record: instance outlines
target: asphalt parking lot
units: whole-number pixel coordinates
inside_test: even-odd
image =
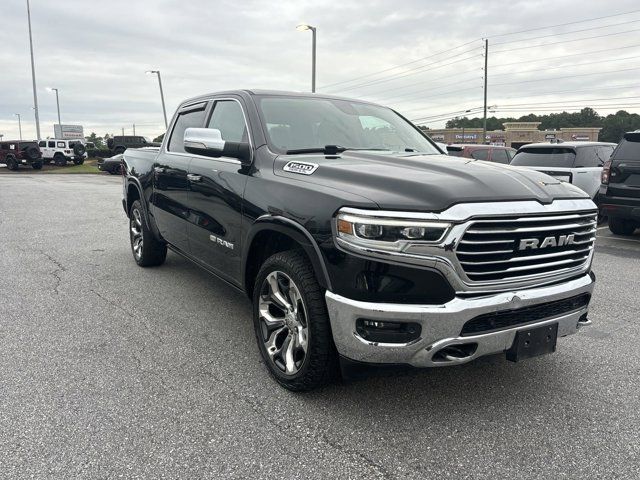
[[[590,317],[594,325],[560,341],[557,353],[512,365],[502,357],[485,358],[465,366],[411,372],[393,376],[383,375],[306,394],[291,394],[270,381],[255,345],[248,301],[241,295],[171,252],[161,268],[141,269],[135,265],[130,252],[119,178],[106,176],[34,175],[24,174],[0,177],[0,478],[401,478],[640,478],[640,362],[639,358],[640,234],[619,240],[601,228],[594,265],[598,281]]]

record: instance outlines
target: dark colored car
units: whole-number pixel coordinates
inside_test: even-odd
[[[142,136],[115,136],[108,139],[107,144],[108,149],[117,154],[123,153],[126,149],[131,148],[158,147],[160,144],[155,142],[151,142],[150,140]]]
[[[616,235],[631,235],[640,225],[640,130],[637,131],[626,133],[604,166],[602,173],[602,184],[600,188],[598,200],[603,214],[609,217],[609,229]]]
[[[17,170],[21,164],[26,164],[37,170],[42,168],[43,164],[42,154],[36,141],[28,141],[15,140],[11,141],[0,141],[0,163],[6,163],[8,170]]]
[[[107,172],[113,175],[121,173],[122,161],[122,154],[119,154],[109,158],[99,158],[97,164],[99,170]]]
[[[516,152],[514,148],[500,146],[488,145],[456,144],[452,144],[446,146],[448,155],[453,156],[462,157],[494,162],[504,164],[509,164]]]
[[[484,355],[503,353],[514,361],[555,351],[556,340],[589,324],[587,313],[595,278],[591,273],[597,207],[583,191],[538,172],[443,155],[423,132],[391,109],[371,103],[323,95],[242,90],[206,95],[181,102],[160,149],[129,149],[124,153],[123,207],[129,218],[128,230],[134,260],[142,267],[161,265],[171,249],[245,293],[253,302],[253,321],[259,351],[269,372],[281,385],[293,390],[307,390],[329,381],[341,365],[343,372],[367,364],[407,364],[417,367],[459,365]]]

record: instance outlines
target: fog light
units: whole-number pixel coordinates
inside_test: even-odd
[[[417,323],[407,322],[395,322],[365,319],[358,319],[356,323],[356,331],[362,338],[368,341],[380,343],[408,343],[419,338],[421,333],[421,325]]]

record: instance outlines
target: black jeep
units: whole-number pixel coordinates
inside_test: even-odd
[[[115,154],[121,154],[128,148],[159,147],[160,143],[152,142],[148,139],[142,136],[115,136],[108,139],[107,144],[108,148]]]
[[[13,141],[4,141],[0,142],[0,163],[6,163],[8,170],[17,170],[22,163],[29,165],[34,169],[38,170],[42,168],[43,164],[42,155],[37,143],[33,141],[11,140]]]

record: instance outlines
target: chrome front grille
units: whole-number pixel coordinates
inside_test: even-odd
[[[477,219],[470,222],[456,248],[456,256],[464,273],[471,283],[488,283],[518,281],[545,276],[568,273],[582,269],[590,259],[596,237],[597,211],[583,211],[583,212],[527,216],[489,217]]]

